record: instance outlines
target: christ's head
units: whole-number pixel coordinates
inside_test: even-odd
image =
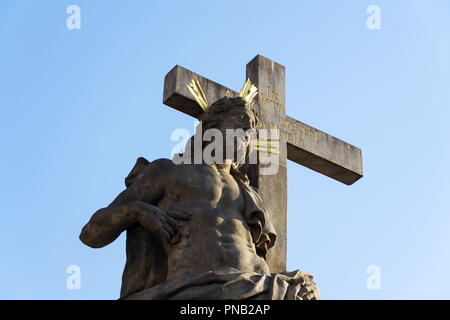
[[[224,151],[223,149],[224,161],[230,160],[234,163],[243,164],[248,153],[248,149],[251,142],[251,136],[256,128],[257,119],[251,107],[247,101],[240,97],[233,98],[225,97],[218,100],[209,107],[208,111],[201,116],[203,133],[210,129],[218,129],[222,134]]]

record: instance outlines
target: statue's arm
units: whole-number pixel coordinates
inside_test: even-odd
[[[121,233],[139,220],[139,213],[143,211],[138,209],[138,206],[144,204],[138,200],[122,204],[118,204],[117,198],[114,205],[112,204],[95,212],[87,224],[83,228],[80,235],[80,240],[87,245],[94,248],[100,248],[114,241]],[[127,189],[118,196],[120,197],[124,195],[124,193],[128,193]]]
[[[146,228],[159,233],[163,232],[162,235],[172,237],[174,232],[171,226],[176,225],[176,221],[169,216],[162,210],[154,205],[162,198],[164,191],[166,181],[163,177],[163,172],[167,178],[169,168],[167,163],[158,160],[148,164],[142,177],[132,184],[125,190],[119,194],[116,198],[110,205],[95,212],[88,223],[83,228],[80,235],[80,240],[87,245],[91,247],[98,248],[102,247],[112,242],[125,230],[135,223],[140,223]]]

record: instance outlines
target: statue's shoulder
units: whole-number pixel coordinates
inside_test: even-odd
[[[149,161],[143,157],[139,157],[136,162],[134,166],[128,175],[125,179],[125,184],[127,188],[132,184],[136,182],[149,176],[156,178],[157,176],[166,175],[174,169],[175,165],[172,160],[167,159],[163,158],[157,159],[153,161]]]

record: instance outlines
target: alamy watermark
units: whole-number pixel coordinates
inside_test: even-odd
[[[66,281],[66,287],[70,290],[80,290],[81,288],[81,268],[77,265],[69,265],[66,270],[66,273],[69,274]]]
[[[260,165],[259,172],[262,175],[274,175],[278,172],[280,155],[279,152],[280,137],[278,129],[224,129],[210,128],[203,130],[203,125],[200,121],[195,129],[195,133],[192,137],[187,129],[177,129],[172,132],[171,141],[179,141],[171,150],[173,164],[223,164],[227,162],[231,162],[239,166],[249,164],[256,164]],[[181,152],[184,145],[186,146],[184,152]]]
[[[69,15],[66,20],[66,25],[67,29],[72,30],[80,30],[81,28],[81,10],[79,6],[77,5],[71,5],[67,7],[66,12]]]
[[[379,6],[375,5],[371,5],[366,9],[366,13],[370,16],[367,17],[366,25],[369,30],[377,30],[381,29],[381,10]]]
[[[366,285],[367,289],[372,290],[380,290],[381,288],[381,270],[380,266],[376,265],[369,265],[366,270],[366,273],[369,274],[369,275],[366,281]]]

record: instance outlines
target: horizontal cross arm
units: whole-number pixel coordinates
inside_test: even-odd
[[[166,75],[164,83],[163,103],[184,113],[197,118],[203,113],[203,111],[189,91],[188,92],[187,86],[195,76],[197,78],[204,92],[208,102],[210,105],[219,99],[224,97],[228,92],[229,96],[237,96],[238,93],[223,86],[213,81],[199,75],[187,69],[177,65]]]
[[[300,164],[322,174],[346,184],[351,185],[363,176],[362,159],[362,150],[348,143],[290,117],[286,116],[282,126],[286,131],[292,133],[288,136],[287,155],[288,159]]]

